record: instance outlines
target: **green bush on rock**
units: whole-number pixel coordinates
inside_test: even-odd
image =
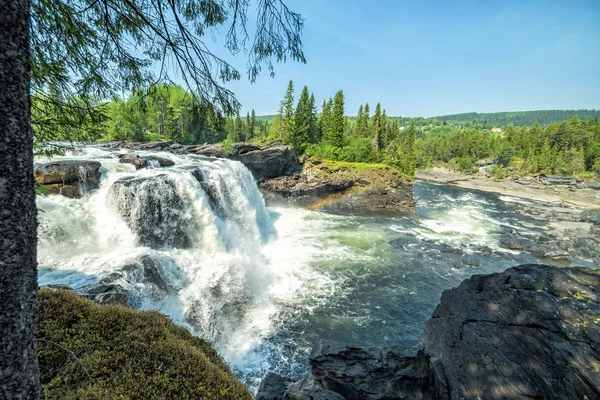
[[[209,398],[238,399],[253,399],[248,389],[234,377],[230,370],[217,353],[207,342],[191,335],[188,331],[175,325],[166,317],[157,312],[131,310],[121,306],[100,306],[68,290],[40,289],[39,294],[39,314],[38,351],[44,398],[49,399],[197,399]]]

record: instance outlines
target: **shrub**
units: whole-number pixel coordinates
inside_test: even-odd
[[[168,318],[157,312],[131,310],[121,306],[109,305],[100,306],[67,290],[40,289],[39,294],[39,337],[38,352],[44,395],[45,399],[201,399],[205,398],[232,399],[252,399],[250,392],[241,382],[237,381],[227,366],[213,348],[206,342],[192,335],[186,330],[173,324]]]

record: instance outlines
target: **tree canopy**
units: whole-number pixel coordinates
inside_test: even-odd
[[[235,96],[225,85],[229,81],[241,78],[241,73],[225,60],[211,51],[205,39],[207,34],[214,33],[217,27],[226,25],[225,47],[234,54],[246,49],[248,54],[247,75],[252,82],[264,67],[274,75],[274,63],[289,59],[305,62],[301,38],[304,18],[291,10],[280,0],[257,0],[256,21],[252,38],[248,21],[249,0],[33,0],[31,4],[30,41],[31,68],[32,116],[35,137],[38,145],[45,145],[54,140],[87,140],[94,136],[98,124],[106,119],[107,106],[103,101],[125,93],[135,93],[140,99],[152,94],[158,83],[172,81],[178,77],[183,81],[195,99],[195,107],[218,123],[226,115],[236,114],[240,106]]]

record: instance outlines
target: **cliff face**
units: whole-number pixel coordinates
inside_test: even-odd
[[[600,398],[600,274],[595,270],[580,268],[563,268],[530,264],[516,267],[497,274],[473,276],[458,287],[444,292],[439,305],[426,325],[417,354],[406,355],[400,348],[366,348],[342,346],[334,343],[322,342],[313,351],[310,357],[312,375],[293,384],[270,373],[264,381],[257,395],[258,399],[468,399],[515,399],[522,398],[567,399]]]

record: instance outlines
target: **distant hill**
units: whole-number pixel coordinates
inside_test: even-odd
[[[456,123],[463,122],[479,122],[491,127],[505,127],[512,123],[515,126],[531,126],[539,122],[543,127],[553,122],[557,122],[569,119],[570,117],[577,116],[581,119],[592,119],[596,117],[600,117],[600,110],[593,110],[582,109],[578,110],[547,110],[525,111],[502,112],[492,113],[479,113],[475,112],[445,115],[428,118],[418,117],[413,118],[409,117],[400,117],[388,116],[388,121],[392,121],[397,118],[402,126],[414,121],[417,126],[429,124],[429,121],[436,120]],[[256,116],[256,120],[269,121],[275,118],[275,115]],[[356,119],[355,115],[348,115],[347,118]]]
[[[548,110],[526,111],[503,112],[491,113],[475,113],[477,112],[446,115],[429,118],[450,122],[458,122],[475,121],[486,122],[490,125],[502,127],[512,124],[516,126],[529,126],[539,122],[542,125],[547,125],[553,122],[562,121],[568,119],[573,116],[577,116],[581,119],[592,119],[596,117],[600,117],[600,110],[593,110],[582,109],[578,110]]]

